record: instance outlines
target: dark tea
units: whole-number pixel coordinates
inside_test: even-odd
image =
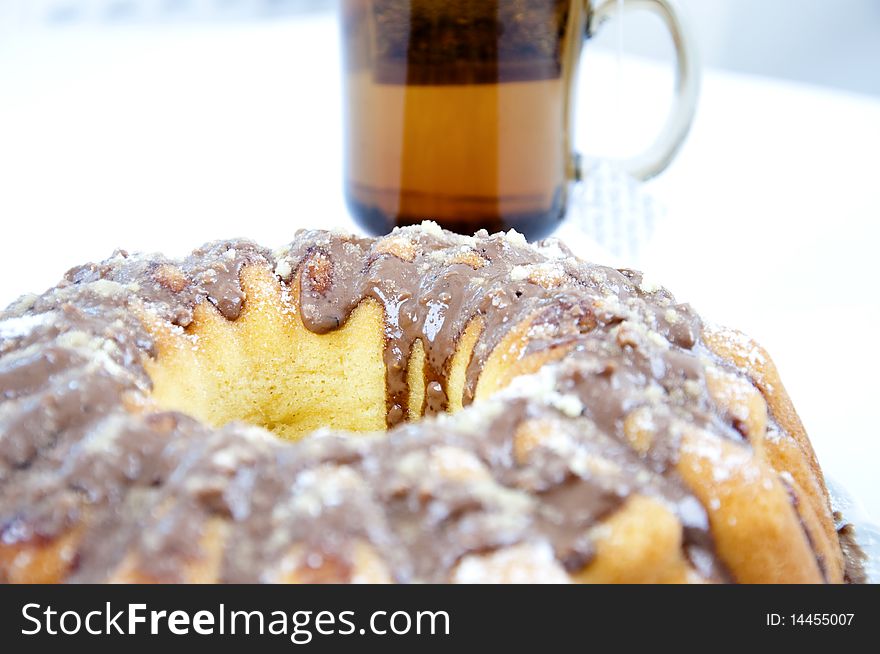
[[[395,226],[431,219],[452,230],[468,233],[483,227],[492,231],[513,228],[534,239],[553,230],[565,213],[568,181],[571,177],[570,106],[572,87],[569,78],[575,68],[585,28],[584,3],[564,0],[343,0],[343,34],[345,41],[345,67],[347,151],[345,189],[350,210],[365,229],[383,234]]]
[[[495,231],[513,228],[532,239],[551,233],[565,215],[569,184],[578,176],[571,131],[573,83],[582,45],[589,31],[626,4],[655,10],[666,22],[678,51],[678,103],[660,139],[630,170],[641,179],[663,170],[686,134],[697,97],[690,43],[669,0],[491,0],[342,0],[342,22],[346,137],[345,192],[350,211],[361,225],[376,235],[430,218],[451,230],[469,234],[481,228]]]

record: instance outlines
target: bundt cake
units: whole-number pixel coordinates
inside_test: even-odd
[[[692,310],[638,272],[585,263],[554,239],[531,245],[515,233],[462,237],[427,223],[374,239],[321,231],[300,231],[291,245],[273,253],[245,240],[211,243],[179,261],[118,251],[108,260],[71,269],[55,289],[16,301],[0,317],[0,580],[8,582],[835,582],[850,581],[823,479],[806,434],[766,353],[741,333],[705,326]]]

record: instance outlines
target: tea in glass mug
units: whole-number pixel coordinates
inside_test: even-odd
[[[698,81],[692,44],[674,7],[666,0],[607,0],[602,4],[587,0],[342,0],[342,21],[345,109],[345,194],[350,211],[362,227],[375,234],[387,233],[396,225],[416,224],[428,218],[458,233],[515,229],[533,240],[552,232],[565,215],[570,184],[580,178],[579,157],[572,149],[573,84],[583,44],[621,6],[647,8],[659,14],[669,29],[677,50],[677,94],[674,108],[658,140],[640,157],[622,164],[635,176],[644,180],[666,167],[686,135],[694,112]]]

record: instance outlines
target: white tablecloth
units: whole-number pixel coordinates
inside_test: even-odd
[[[107,256],[115,247],[180,254],[209,239],[245,235],[269,246],[288,242],[297,226],[352,227],[340,196],[341,123],[337,31],[330,16],[230,25],[47,31],[0,39],[0,217],[3,249],[0,258],[0,306],[24,291],[38,291],[54,283],[69,266]],[[712,320],[740,327],[762,341],[774,356],[828,474],[842,482],[876,518],[880,513],[877,478],[880,444],[876,415],[880,350],[874,340],[880,329],[875,249],[880,235],[880,101],[763,79],[710,71],[705,76],[699,113],[690,138],[673,167],[643,190],[661,209],[650,236],[637,248],[608,258],[643,268]],[[657,129],[670,96],[671,74],[663,65],[625,58],[619,97],[615,57],[587,49],[580,88],[578,144],[589,153],[638,149]],[[582,238],[580,248],[591,257],[603,248]]]

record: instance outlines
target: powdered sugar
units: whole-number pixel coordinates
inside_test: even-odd
[[[26,336],[39,326],[50,326],[55,319],[54,313],[49,312],[40,314],[31,314],[10,318],[0,321],[0,338],[7,339],[20,338]]]

